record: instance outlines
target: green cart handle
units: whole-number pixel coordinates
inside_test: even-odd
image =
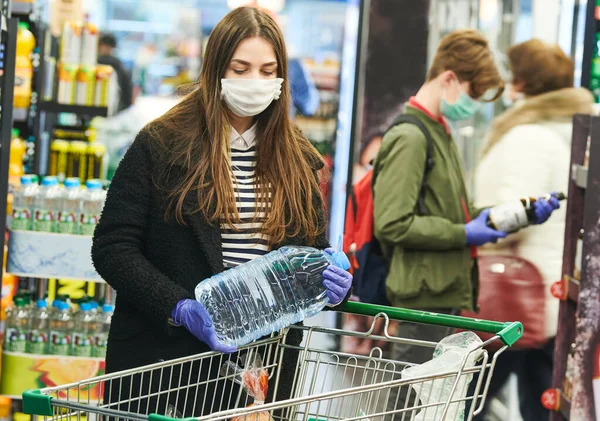
[[[523,326],[520,322],[498,322],[436,313],[430,312],[383,306],[349,301],[341,309],[342,312],[366,316],[376,316],[383,313],[393,320],[405,321],[456,328],[460,329],[484,332],[497,335],[505,345],[510,346],[514,345],[522,336],[524,331]]]

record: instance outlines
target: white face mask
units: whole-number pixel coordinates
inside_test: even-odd
[[[230,78],[225,78],[221,80],[222,88],[221,97],[225,102],[230,110],[236,115],[242,117],[252,117],[257,115],[264,111],[273,101],[279,99],[281,92],[281,87],[284,79],[280,78],[274,79],[252,79]]]

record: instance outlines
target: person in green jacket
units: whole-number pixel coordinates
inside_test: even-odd
[[[502,95],[504,84],[486,39],[480,32],[473,30],[458,30],[442,38],[425,83],[407,105],[405,112],[415,116],[424,123],[432,137],[434,166],[427,176],[427,187],[425,193],[425,214],[419,214],[417,203],[424,175],[427,149],[426,137],[417,126],[405,123],[395,126],[385,134],[374,168],[374,234],[390,267],[386,283],[388,298],[393,306],[434,311],[440,313],[457,314],[462,309],[472,310],[476,305],[478,284],[475,247],[505,237],[506,233],[486,227],[488,210],[481,211],[470,206],[459,154],[445,120],[463,120],[473,116],[480,107],[482,101],[494,101]],[[437,342],[452,333],[451,328],[403,323],[399,327],[398,336],[407,339],[416,339]],[[422,347],[395,343],[391,352],[394,360],[421,363],[431,359],[431,352]],[[392,390],[387,409],[405,408],[406,386],[399,395]],[[417,404],[408,402],[409,409]]]

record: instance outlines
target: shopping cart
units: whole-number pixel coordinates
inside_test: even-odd
[[[108,420],[119,419],[161,421],[177,418],[218,421],[236,418],[248,421],[269,420],[261,416],[266,412],[276,421],[394,421],[471,420],[473,415],[481,411],[498,356],[522,336],[523,328],[519,322],[503,323],[357,303],[347,303],[343,312],[374,317],[372,328],[366,332],[354,332],[331,328],[292,326],[278,334],[246,346],[232,356],[210,352],[105,375],[62,386],[28,391],[23,394],[24,411],[47,420]],[[418,378],[402,379],[402,370],[413,365],[408,361],[391,361],[380,348],[375,348],[366,356],[335,352],[322,345],[335,336],[352,336],[420,346],[429,357],[437,344],[424,341],[409,340],[390,336],[387,329],[390,319],[491,333],[497,335],[471,351],[478,356],[476,364],[467,364],[473,354],[465,355],[459,368]],[[228,361],[237,364],[253,355],[260,355],[269,376],[270,391],[274,395],[264,404],[247,408],[253,401],[233,380],[234,375],[220,369]],[[382,335],[374,336],[372,332],[378,318],[384,318],[386,329]],[[289,345],[287,339],[302,332],[305,337],[301,345]],[[494,354],[490,356],[485,348],[495,341],[500,341]]]

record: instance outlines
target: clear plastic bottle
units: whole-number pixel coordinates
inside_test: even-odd
[[[58,223],[58,232],[66,234],[78,234],[78,228],[79,214],[81,206],[81,195],[80,182],[78,178],[67,178],[64,183],[64,190],[61,201],[61,206]]]
[[[108,335],[113,314],[114,310],[114,306],[109,304],[104,304],[102,307],[102,312],[97,315],[96,332],[95,331],[94,342],[93,355],[94,357],[105,358],[106,356],[106,350]]]
[[[47,176],[42,179],[42,183],[35,202],[35,208],[33,222],[33,231],[50,232],[55,232],[60,206],[62,191],[58,181],[58,178],[53,176]]]
[[[44,354],[48,352],[48,343],[49,317],[50,315],[47,306],[47,301],[41,299],[36,301],[36,305],[31,317],[31,323],[27,338],[26,352],[33,354]]]
[[[241,346],[316,314],[322,310],[328,302],[324,286],[322,273],[331,263],[346,270],[351,266],[344,253],[335,253],[332,257],[323,251],[308,247],[284,247],[244,264],[214,276],[198,284],[195,290],[196,299],[205,307],[213,322],[218,339],[223,344]]]
[[[94,336],[96,329],[96,324],[94,315],[92,311],[92,306],[90,302],[80,303],[80,310],[75,314],[74,319],[73,342],[73,346],[72,355],[82,357],[91,357],[93,354],[93,348]]]
[[[89,236],[93,235],[104,205],[106,194],[102,187],[102,184],[100,180],[93,179],[86,182],[86,190],[82,193],[80,222],[80,234]]]
[[[14,194],[12,210],[11,225],[11,230],[31,230],[32,226],[32,218],[35,201],[38,190],[38,186],[31,175],[26,175],[21,177],[21,184]]]
[[[4,350],[12,352],[25,352],[26,350],[27,333],[29,328],[29,324],[31,312],[29,307],[30,301],[28,297],[16,296],[13,301],[14,305],[6,324],[6,328],[4,344]]]
[[[54,311],[53,311],[50,319],[49,342],[49,348],[48,353],[52,355],[64,355],[66,356],[71,354],[72,336],[72,319],[68,302],[63,301],[57,301]]]

